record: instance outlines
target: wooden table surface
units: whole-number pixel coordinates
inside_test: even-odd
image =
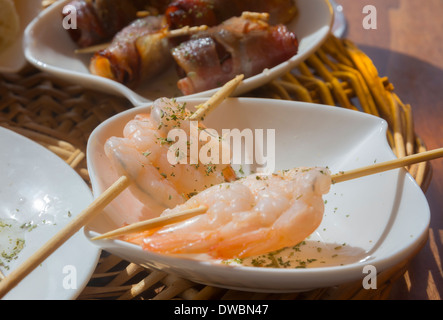
[[[357,44],[373,61],[381,76],[387,76],[395,87],[395,91],[403,102],[411,104],[415,121],[415,131],[425,142],[428,149],[443,147],[443,19],[443,0],[336,0],[342,7],[349,26],[344,36]],[[428,242],[413,260],[405,277],[396,283],[391,293],[390,299],[441,300],[443,296],[443,271],[442,267],[443,253],[443,159],[432,161],[433,175],[432,182],[427,190],[426,195],[431,211],[431,222]],[[370,4],[376,13],[376,29],[369,29],[362,23],[368,15],[363,9]]]
[[[387,76],[395,87],[395,91],[402,101],[412,106],[416,132],[425,142],[428,149],[443,147],[443,19],[443,0],[336,0],[343,8],[348,23],[348,27],[344,37],[351,40],[372,59],[381,77]],[[393,286],[390,299],[433,300],[442,300],[443,294],[443,159],[432,160],[433,178],[426,192],[431,211],[431,222],[428,242],[411,262],[408,272]],[[376,29],[366,29],[363,23],[368,14],[364,12],[364,8],[369,5],[376,9]]]

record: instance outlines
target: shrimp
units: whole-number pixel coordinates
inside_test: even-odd
[[[223,183],[209,188],[194,196],[185,203],[174,208],[166,210],[162,215],[174,214],[184,210],[204,206],[208,208],[206,213],[181,222],[162,227],[156,230],[143,232],[138,234],[125,236],[124,240],[141,245],[144,249],[165,254],[209,254],[212,258],[223,259],[242,258],[266,253],[286,247],[296,245],[312,234],[322,221],[324,206],[322,195],[328,193],[331,183],[331,177],[328,168],[299,168],[283,171],[269,175],[260,175],[254,174],[230,183]]]
[[[130,190],[136,198],[154,212],[153,216],[158,216],[166,209],[182,204],[193,195],[211,186],[225,181],[225,176],[232,175],[230,164],[212,163],[191,162],[188,144],[184,161],[180,162],[171,162],[171,152],[178,157],[183,150],[172,148],[175,141],[169,140],[168,135],[172,129],[182,129],[187,135],[187,141],[196,141],[189,135],[193,135],[191,128],[192,123],[186,120],[192,113],[185,108],[185,104],[181,104],[173,100],[162,98],[155,101],[149,114],[140,114],[126,124],[123,131],[123,137],[110,137],[105,144],[105,152],[113,167],[119,175],[128,175],[132,180]],[[199,128],[193,132],[207,130],[198,123]]]

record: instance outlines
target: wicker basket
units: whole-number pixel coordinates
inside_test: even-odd
[[[301,65],[283,76],[248,94],[249,96],[312,102],[352,109],[382,117],[388,122],[388,140],[395,154],[399,157],[425,151],[425,145],[415,133],[411,106],[403,103],[394,91],[394,87],[387,78],[380,77],[371,60],[350,41],[339,39],[331,35],[323,45]],[[130,103],[125,99],[96,92],[62,81],[29,66],[17,74],[0,74],[0,124],[34,140],[60,156],[89,183],[89,178],[85,157],[87,139],[96,126],[108,118],[131,107]],[[363,290],[360,281],[330,288],[324,288],[302,293],[274,294],[244,292],[201,285],[166,273],[145,268],[123,260],[106,252],[102,254],[100,261],[89,283],[78,299],[184,299],[188,300],[235,299],[386,299],[393,283],[404,275],[410,260],[419,251],[411,252],[409,259],[378,275],[378,290]],[[431,177],[431,168],[429,163],[421,163],[407,168],[423,190],[427,190]]]

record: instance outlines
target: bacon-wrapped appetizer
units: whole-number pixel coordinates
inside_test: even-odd
[[[132,87],[136,86],[141,80],[148,79],[153,76],[164,70],[166,66],[173,62],[170,52],[170,45],[166,33],[161,30],[165,29],[163,16],[149,16],[142,19],[137,19],[117,34],[110,45],[106,49],[96,52],[92,58],[90,64],[90,73],[111,79]]]
[[[137,18],[137,12],[143,10],[155,11],[157,13],[164,13],[170,1],[162,0],[74,0],[67,3],[63,11],[64,17],[75,10],[77,28],[68,29],[69,34],[74,42],[81,48],[90,46],[110,40],[115,34],[131,22]]]
[[[239,16],[245,11],[265,12],[270,14],[270,24],[285,24],[292,20],[295,16],[297,11],[294,0],[202,0],[174,0],[168,7],[165,14],[170,28],[179,28],[188,25],[203,25],[214,26],[219,24],[225,20],[234,16]]]
[[[298,41],[295,34],[282,25],[271,26],[262,18],[265,14],[261,15],[246,13],[239,17],[233,17],[218,25],[196,35],[172,49],[172,54],[179,68],[179,73],[186,75],[176,83],[183,94],[187,95],[219,87],[237,75],[244,74],[245,78],[258,74],[267,68],[271,68],[295,55],[298,51]]]
[[[116,35],[110,45],[106,48],[95,53],[91,59],[89,68],[91,73],[97,75],[108,78],[134,88],[143,81],[149,79],[163,71],[175,63],[170,52],[175,43],[170,39],[187,37],[191,34],[207,29],[207,26],[187,27],[174,30],[169,30],[163,15],[157,15],[135,20]]]

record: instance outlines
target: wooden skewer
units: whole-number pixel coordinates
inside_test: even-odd
[[[165,29],[164,31],[160,31],[160,32],[164,32],[164,36],[168,38],[178,37],[180,36],[191,35],[208,29],[208,26],[204,25],[200,25],[202,26],[198,26],[192,27],[186,26],[179,29],[169,30]],[[77,54],[88,54],[96,52],[108,48],[111,44],[111,42],[106,42],[108,43],[103,43],[95,45],[88,47],[77,49],[74,52]]]
[[[410,165],[443,157],[443,148],[441,148],[432,150],[388,161],[379,163],[356,169],[338,173],[332,176],[333,183],[337,183],[370,175],[386,171],[403,167]]]
[[[114,230],[103,234],[99,236],[92,238],[92,240],[96,240],[115,237],[122,235],[138,232],[145,231],[151,229],[160,227],[192,218],[193,217],[204,213],[208,210],[206,206],[202,206],[187,210],[174,214],[167,215],[139,222],[123,227]]]
[[[29,258],[25,262],[15,269],[0,282],[0,299],[10,290],[14,287],[27,275],[35,268],[39,265],[50,255],[65,242],[96,216],[119,194],[130,185],[130,179],[125,176],[120,178],[109,188],[98,197],[84,210],[39,249]]]
[[[166,31],[165,36],[169,38],[182,36],[195,34],[196,33],[207,30],[209,26],[203,25],[199,26],[196,26],[192,27],[186,26],[179,29],[169,30]]]
[[[140,10],[142,11],[137,11],[136,13],[136,17],[139,18],[143,18],[149,16],[151,13],[149,11],[145,10]]]
[[[242,74],[237,76],[233,79],[228,82],[208,100],[202,105],[196,106],[197,110],[190,116],[189,120],[198,120],[198,119],[202,120],[206,117],[208,113],[215,109],[220,103],[224,101],[225,98],[231,95],[231,94],[237,87],[243,79],[244,75]]]
[[[256,12],[244,11],[241,16],[241,18],[251,20],[257,20],[268,21],[270,17],[269,14],[270,13],[262,12]]]
[[[96,52],[108,48],[111,43],[103,43],[99,44],[83,48],[77,49],[74,50],[75,54],[88,54]]]
[[[57,1],[58,0],[42,0],[42,7],[44,8],[48,7]]]

